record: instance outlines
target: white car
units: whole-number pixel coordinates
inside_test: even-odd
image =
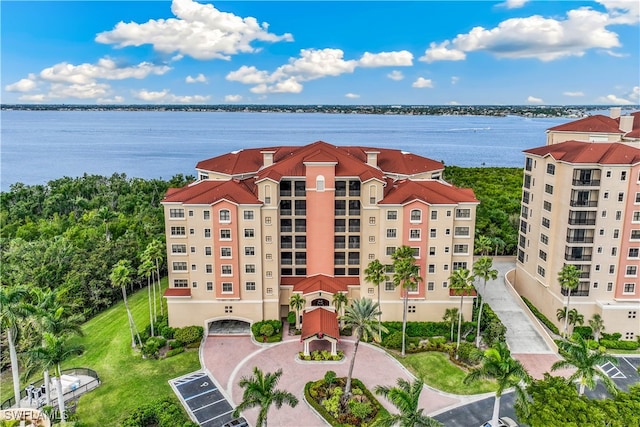
[[[518,424],[512,419],[508,417],[502,417],[498,419],[498,424],[495,426],[492,425],[490,420],[482,424],[480,427],[518,427]]]

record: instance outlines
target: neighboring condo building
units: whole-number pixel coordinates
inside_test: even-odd
[[[169,189],[164,201],[169,277],[169,288],[166,293],[171,326],[204,325],[217,320],[234,319],[250,322],[287,317],[291,295],[298,292],[305,298],[308,311],[320,306],[331,309],[332,297],[338,292],[345,292],[350,300],[360,297],[380,298],[383,320],[402,320],[402,292],[390,280],[378,286],[365,281],[365,270],[370,261],[378,259],[384,264],[392,264],[391,254],[402,245],[413,247],[423,280],[409,295],[408,321],[441,320],[446,308],[458,307],[460,297],[450,295],[448,279],[455,268],[472,268],[477,199],[471,190],[456,188],[442,180],[443,163],[397,150],[360,147],[338,147],[320,141],[309,145],[240,150],[199,162],[197,166],[198,181],[179,189]],[[465,317],[470,319],[472,298],[466,298]]]
[[[579,287],[571,293],[570,305],[585,317],[585,325],[595,312],[602,316],[607,333],[620,332],[623,339],[635,340],[640,333],[640,112],[620,117],[620,108],[611,109],[611,116],[595,115],[548,129],[546,146],[525,150],[525,164],[515,286],[517,291],[528,299],[547,317],[555,322],[557,310],[565,308],[567,291],[560,288],[558,274],[565,264],[573,264],[582,271]]]

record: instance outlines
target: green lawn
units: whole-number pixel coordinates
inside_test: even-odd
[[[177,377],[200,368],[197,348],[167,359],[157,360],[142,359],[140,354],[131,349],[131,338],[124,303],[119,304],[100,314],[86,323],[84,327],[85,337],[76,339],[85,347],[84,355],[68,360],[62,368],[79,367],[87,367],[96,371],[101,378],[102,384],[96,389],[82,396],[79,401],[77,413],[83,425],[94,426],[116,426],[121,418],[139,406],[152,400],[174,394],[168,383],[169,379]],[[130,296],[129,302],[137,327],[142,330],[149,324],[149,314],[146,288]]]
[[[467,395],[491,392],[495,391],[496,387],[494,382],[484,380],[468,385],[463,384],[463,380],[467,373],[459,367],[453,364],[445,354],[438,352],[422,352],[420,353],[408,354],[403,358],[398,356],[397,359],[415,375],[421,378],[425,384],[437,389],[447,392],[456,394]]]

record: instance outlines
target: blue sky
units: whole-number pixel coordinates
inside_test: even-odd
[[[640,102],[640,2],[634,0],[564,1],[384,1],[231,1],[209,2],[193,0],[153,1],[1,1],[2,103],[76,104],[386,104],[421,105],[470,104],[567,105],[575,104],[636,105]]]

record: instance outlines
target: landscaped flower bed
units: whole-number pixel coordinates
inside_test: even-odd
[[[305,361],[339,361],[344,359],[344,353],[342,350],[338,350],[336,356],[332,355],[330,351],[324,350],[320,351],[318,350],[314,350],[306,357],[303,352],[298,352],[299,359]]]

